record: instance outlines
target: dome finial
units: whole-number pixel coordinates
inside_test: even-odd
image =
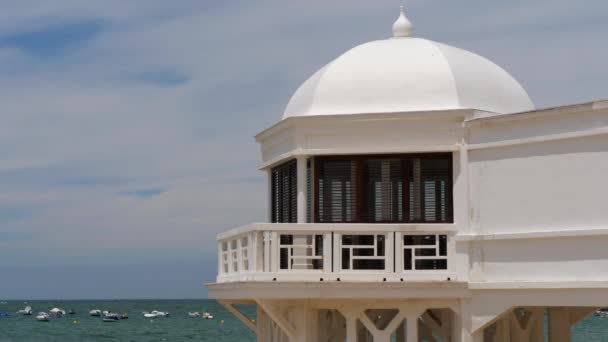
[[[413,26],[410,22],[405,15],[404,5],[400,5],[400,14],[398,18],[393,25],[393,36],[396,38],[411,37],[413,32]]]

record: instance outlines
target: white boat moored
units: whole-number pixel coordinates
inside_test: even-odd
[[[36,320],[41,321],[49,321],[49,317],[50,317],[48,313],[44,312],[39,312],[36,316]]]

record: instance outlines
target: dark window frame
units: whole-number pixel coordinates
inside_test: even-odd
[[[391,154],[340,155],[315,156],[313,161],[314,203],[313,207],[314,213],[313,217],[314,223],[325,223],[320,221],[319,204],[320,193],[319,188],[319,167],[323,161],[344,161],[346,160],[355,161],[356,169],[356,218],[354,221],[344,222],[330,222],[333,223],[372,223],[376,224],[387,223],[437,224],[444,223],[449,224],[454,222],[454,199],[453,192],[454,188],[453,157],[453,152],[437,152],[431,153]],[[365,160],[371,160],[383,159],[400,159],[403,163],[402,199],[403,211],[403,219],[400,221],[374,221],[372,222],[364,220],[365,203],[364,174],[363,169]],[[446,220],[440,221],[413,220],[410,216],[410,178],[409,173],[414,159],[449,159],[448,175],[450,175],[447,179]],[[421,199],[422,212],[425,212],[424,199]]]
[[[270,221],[273,223],[297,223],[297,159],[292,159],[271,169],[271,177],[270,181],[271,193],[271,214]]]

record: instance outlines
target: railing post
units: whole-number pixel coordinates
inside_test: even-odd
[[[394,269],[395,273],[399,273],[403,272],[404,263],[403,262],[403,233],[401,232],[395,232],[395,239],[394,244],[393,244],[395,249],[394,254],[394,258],[395,262]]]
[[[334,231],[333,236],[333,258],[332,256],[333,264],[333,271],[338,273],[341,269],[341,255],[340,244],[341,234],[339,233],[335,233]]]
[[[330,232],[328,233],[324,233],[323,236],[323,272],[326,273],[331,273],[332,269],[333,256],[332,255],[332,234],[334,234]]]
[[[227,269],[229,274],[235,272],[234,267],[233,261],[232,244],[232,240],[228,240],[227,243],[227,261],[228,265]]]
[[[243,269],[242,246],[242,236],[236,239],[237,245],[236,244],[237,254],[236,252],[237,260],[237,266],[236,273],[240,273]]]
[[[389,273],[393,273],[394,271],[394,254],[395,250],[394,237],[394,233],[392,232],[388,232],[386,233],[385,234],[385,271]]]
[[[266,170],[267,174],[267,222],[271,222],[273,221],[272,212],[272,195],[273,197],[272,190],[272,168],[271,170],[270,168]]]
[[[224,274],[223,259],[223,250],[222,246],[223,244],[221,240],[219,240],[218,243],[218,275],[220,275]]]
[[[258,267],[258,233],[257,231],[253,231],[249,233],[249,248],[248,252],[249,260],[249,271],[252,272],[258,272],[259,268]]]
[[[278,266],[279,262],[279,242],[278,233],[276,232],[271,232],[270,237],[271,235],[270,248],[271,248],[270,255],[271,255],[270,260],[270,264],[271,272],[277,272],[279,268]]]
[[[270,250],[270,232],[264,230],[263,235],[263,244],[264,258],[263,271],[266,272],[270,272],[270,257],[271,259]]]

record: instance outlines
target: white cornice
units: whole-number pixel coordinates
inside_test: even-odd
[[[561,230],[539,231],[517,232],[500,233],[490,234],[461,234],[454,237],[458,241],[491,241],[504,240],[527,239],[559,238],[574,237],[604,236],[608,235],[608,228],[598,228],[594,229],[581,229]]]

